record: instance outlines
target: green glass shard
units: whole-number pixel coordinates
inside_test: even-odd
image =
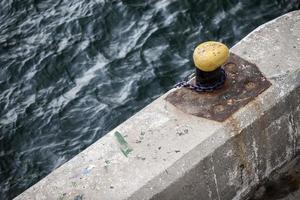
[[[133,152],[133,150],[128,144],[122,135],[121,135],[117,130],[114,134],[120,146],[120,149],[125,156],[128,157],[128,155],[132,150]]]

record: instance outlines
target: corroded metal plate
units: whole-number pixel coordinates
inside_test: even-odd
[[[169,94],[166,98],[166,100],[182,111],[189,114],[221,122],[225,120],[240,108],[244,106],[264,91],[272,85],[262,74],[257,67],[257,66],[247,61],[236,55],[231,53],[227,62],[224,66],[227,76],[225,84],[221,89],[211,92],[198,93],[186,88],[180,88]]]

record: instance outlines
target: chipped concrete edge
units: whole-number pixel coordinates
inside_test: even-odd
[[[238,111],[223,123],[218,123],[184,114],[164,100],[165,94],[92,145],[20,195],[15,199],[75,199],[79,196],[83,199],[162,199],[166,200],[187,199],[215,199],[219,200],[242,199],[273,171],[295,157],[300,148],[299,136],[300,132],[300,11],[294,11],[269,22],[259,27],[233,47],[230,51],[257,65],[261,71],[272,83],[271,87]],[[116,130],[120,132],[133,150],[127,157],[120,153],[114,134]],[[176,136],[177,129],[183,130],[182,136]],[[169,153],[177,147],[182,152]],[[147,139],[148,144],[143,140],[136,142],[142,137]],[[188,127],[189,134],[185,134],[184,127]],[[161,147],[170,151],[162,152]],[[110,158],[110,164],[105,162]],[[122,138],[121,145],[125,146]]]

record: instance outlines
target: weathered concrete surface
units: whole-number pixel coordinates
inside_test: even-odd
[[[300,200],[300,154],[296,158],[279,169],[272,172],[270,176],[249,196],[251,196],[249,200]]]
[[[221,123],[186,114],[182,112],[164,100],[164,95],[112,131],[75,157],[19,196],[15,199],[99,199],[103,200],[132,199],[186,199],[216,199],[220,200],[239,199],[244,196],[275,169],[293,158],[299,149],[300,119],[300,11],[296,11],[283,16],[260,27],[232,48],[232,52],[256,64],[267,78],[272,82],[272,86],[225,121]],[[122,134],[133,150],[126,158],[121,152],[114,134],[116,130]]]

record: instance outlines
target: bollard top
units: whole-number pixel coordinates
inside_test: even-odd
[[[195,66],[199,69],[206,72],[210,72],[215,70],[225,63],[228,58],[229,54],[229,50],[227,46],[222,43],[213,41],[210,41],[202,43],[196,47],[193,54],[193,58]]]

